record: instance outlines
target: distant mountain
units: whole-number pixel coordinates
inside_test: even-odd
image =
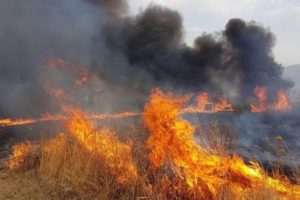
[[[295,83],[294,87],[291,92],[290,95],[290,96],[292,100],[299,100],[300,98],[300,64],[296,64],[298,65],[292,65],[285,67],[284,73],[284,77],[291,80]]]

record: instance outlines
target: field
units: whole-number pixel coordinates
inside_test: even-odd
[[[298,185],[298,172],[294,169],[292,178],[284,175],[281,169],[275,166],[267,173],[257,161],[245,161],[236,154],[232,153],[237,134],[232,128],[220,123],[212,123],[207,130],[210,137],[206,137],[187,121],[180,117],[181,107],[185,100],[156,90],[152,94],[145,108],[142,118],[142,124],[138,127],[133,125],[126,128],[115,124],[111,126],[95,124],[79,109],[73,109],[64,124],[64,131],[51,138],[43,138],[37,141],[28,141],[13,146],[12,155],[5,163],[6,171],[1,172],[2,196],[6,199],[127,199],[197,199],[201,200],[226,199],[230,200],[241,199],[299,199],[300,189]],[[115,131],[111,131],[114,126]]]

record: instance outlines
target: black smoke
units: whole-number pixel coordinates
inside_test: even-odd
[[[273,59],[272,50],[275,44],[275,36],[267,29],[255,22],[246,22],[240,19],[232,19],[225,25],[225,29],[217,34],[210,34],[204,33],[195,39],[194,45],[190,47],[183,40],[184,33],[183,20],[179,12],[153,4],[135,16],[131,16],[128,11],[128,3],[124,0],[29,0],[25,1],[9,0],[11,1],[0,1],[0,117],[15,116],[38,115],[49,110],[49,95],[44,92],[41,63],[48,59],[60,57],[86,67],[98,76],[102,87],[107,92],[99,102],[105,109],[108,107],[121,109],[125,106],[132,108],[136,105],[142,105],[151,88],[158,87],[180,91],[208,91],[227,98],[236,105],[248,105],[253,97],[253,91],[256,86],[265,86],[269,88],[268,93],[276,99],[276,94],[279,89],[288,89],[293,85],[288,81],[282,78],[282,66]]]
[[[223,34],[232,49],[233,53],[229,62],[234,68],[233,72],[239,73],[241,77],[241,86],[240,93],[241,99],[247,98],[249,91],[253,91],[253,88],[258,85],[265,86],[269,89],[269,96],[273,96],[277,93],[278,89],[282,89],[286,90],[293,86],[291,82],[287,81],[282,78],[283,71],[283,67],[274,60],[272,53],[272,49],[275,44],[275,36],[270,31],[259,25],[253,22],[247,23],[240,19],[231,19],[228,23]]]
[[[174,87],[190,90],[208,90],[217,92],[230,99],[234,104],[248,104],[252,99],[255,86],[264,86],[268,88],[269,96],[275,97],[279,89],[288,90],[292,85],[292,83],[282,78],[282,73],[283,67],[275,61],[272,52],[275,42],[275,37],[269,30],[254,22],[246,22],[240,19],[231,19],[227,24],[224,31],[217,35],[204,34],[195,39],[194,47],[187,47],[182,40],[183,30],[181,17],[177,12],[157,6],[151,6],[134,19],[133,27],[125,40],[125,52],[130,63],[134,66],[139,69],[145,70],[152,75],[159,85],[163,82],[171,83]]]

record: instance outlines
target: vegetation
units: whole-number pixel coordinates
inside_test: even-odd
[[[14,146],[12,157],[8,160],[7,165],[9,172],[1,174],[0,179],[4,189],[0,194],[6,199],[135,199],[167,200],[172,199],[211,200],[252,200],[299,199],[300,189],[297,185],[293,185],[287,178],[279,174],[269,177],[257,162],[246,163],[236,155],[229,155],[228,151],[233,149],[235,140],[237,136],[233,129],[223,124],[211,123],[207,128],[207,135],[198,133],[197,137],[201,137],[198,145],[192,136],[196,129],[186,121],[178,117],[185,99],[175,98],[172,94],[166,95],[159,91],[154,91],[145,109],[143,116],[143,126],[146,128],[134,130],[145,137],[136,138],[134,142],[126,138],[121,140],[115,133],[103,127],[94,127],[81,111],[73,109],[70,119],[65,123],[65,131],[52,139],[44,139],[38,143],[27,142]],[[143,138],[147,138],[144,142]]]

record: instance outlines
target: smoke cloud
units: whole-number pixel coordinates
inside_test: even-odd
[[[142,105],[151,88],[158,87],[180,91],[209,91],[227,98],[236,105],[248,105],[253,95],[253,90],[257,85],[269,87],[269,96],[274,96],[279,89],[289,89],[292,85],[289,81],[282,79],[282,66],[273,59],[272,49],[275,44],[275,36],[267,29],[255,22],[246,22],[240,19],[232,19],[225,25],[225,29],[217,34],[203,34],[196,39],[192,47],[187,46],[183,40],[184,30],[181,15],[176,11],[156,5],[151,5],[136,16],[131,16],[128,12],[128,6],[126,0],[29,0],[25,1],[9,0],[11,1],[0,1],[0,116],[4,117],[36,115],[49,111],[49,96],[44,90],[43,62],[55,58],[62,58],[87,68],[98,77],[98,87],[93,89],[105,91],[98,104],[104,112],[130,108],[139,109]],[[67,85],[70,79],[69,74],[64,77]],[[84,93],[80,93],[79,98],[84,99]],[[89,93],[89,88],[85,88],[84,92]]]

